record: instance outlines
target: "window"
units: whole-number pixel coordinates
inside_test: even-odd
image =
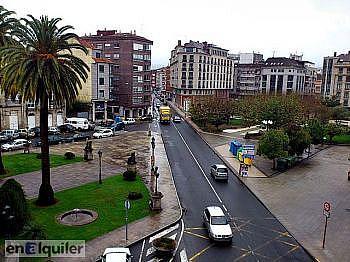
[[[107,43],[104,45],[106,49],[107,46],[107,48],[111,47],[111,44],[109,43]]]
[[[133,65],[133,72],[139,72],[143,71],[143,66],[139,65]]]
[[[133,59],[136,60],[143,60],[143,55],[141,54],[133,54]]]
[[[133,49],[134,51],[143,50],[143,45],[142,44],[134,43],[133,44]]]
[[[144,55],[144,60],[151,60],[151,55]]]
[[[134,96],[133,99],[133,104],[142,104],[142,96]]]
[[[189,62],[194,62],[194,56],[192,55],[190,55]]]
[[[187,55],[183,55],[182,60],[182,62],[187,62]]]
[[[99,71],[100,73],[104,73],[104,65],[99,65]]]
[[[96,58],[101,58],[101,53],[96,53],[95,57],[96,55]]]
[[[120,48],[119,43],[115,43],[114,46],[114,48],[119,48],[119,46]]]
[[[104,85],[104,78],[99,78],[99,85]]]
[[[147,51],[151,50],[151,45],[148,44],[144,44],[143,47],[144,50]]]
[[[98,93],[98,97],[100,98],[104,98],[105,95],[104,90],[99,90]]]
[[[277,91],[278,93],[282,93],[283,83],[283,75],[278,75],[277,84]]]
[[[97,44],[96,47],[98,49],[102,49],[103,47],[103,45],[101,44]]]
[[[141,87],[133,87],[133,93],[142,93],[143,92],[143,88]]]
[[[133,76],[133,81],[138,83],[142,83],[143,81],[143,80],[142,76]]]
[[[119,59],[119,54],[118,53],[114,53],[113,56],[114,59]]]
[[[271,75],[270,78],[270,91],[273,92],[274,92],[276,83],[276,75]]]

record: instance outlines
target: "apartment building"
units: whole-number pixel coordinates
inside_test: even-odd
[[[40,126],[40,108],[32,102],[22,102],[19,96],[12,100],[5,98],[3,93],[0,93],[0,130],[11,129],[32,128],[36,126]],[[49,100],[49,105],[48,126],[58,126],[63,124],[65,117],[65,107],[56,105],[54,100]]]
[[[242,97],[246,96],[255,95],[259,93],[261,77],[261,72],[262,64],[260,63],[252,63],[248,64],[235,64],[235,82],[234,97]]]
[[[155,79],[156,83],[155,84],[155,88],[156,90],[161,92],[166,98],[171,98],[173,94],[173,93],[170,87],[170,68],[171,67],[167,66],[155,70]]]
[[[175,94],[175,101],[177,105],[187,111],[190,107],[190,104],[197,98],[205,96],[213,96],[224,99],[228,99],[230,93],[234,87],[234,62],[228,55],[228,50],[206,42],[198,42],[191,41],[183,45],[179,39],[177,46],[171,51],[170,64],[170,89],[173,89]]]
[[[342,54],[338,55],[335,51],[333,56],[325,57],[323,64],[322,81],[321,92],[321,96],[325,98],[335,98],[339,101],[342,106],[349,108],[350,106],[349,100],[350,86],[350,51],[346,54]]]
[[[101,57],[96,57],[110,60],[115,63],[115,70],[114,85],[110,90],[110,95],[111,99],[110,103],[113,108],[113,112],[125,117],[138,117],[151,113],[151,49],[152,41],[140,36],[136,35],[136,32],[126,33],[117,32],[117,30],[98,30],[96,35],[83,36],[81,39],[89,42],[96,48],[102,50]]]
[[[322,80],[322,70],[320,69],[319,68],[316,72],[316,78],[315,83],[314,85],[315,89],[313,93],[318,96],[322,95],[321,94]]]
[[[289,58],[281,57],[273,57],[266,60],[262,66],[261,72],[261,76],[260,91],[267,94],[283,94],[294,93],[305,94],[305,83],[306,73],[305,62]]]

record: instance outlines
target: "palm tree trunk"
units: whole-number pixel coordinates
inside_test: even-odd
[[[43,205],[47,206],[55,203],[54,194],[52,187],[50,183],[50,163],[49,154],[48,131],[48,98],[47,94],[43,92],[43,94],[40,100],[40,128],[41,150],[41,155],[42,177],[42,183],[39,190],[38,203],[39,205]]]

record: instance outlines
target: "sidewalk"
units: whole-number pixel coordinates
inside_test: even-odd
[[[349,164],[347,157],[350,150],[350,146],[333,146],[319,152],[311,158],[286,172],[274,177],[263,177],[263,173],[253,167],[249,169],[250,177],[238,177],[264,204],[270,211],[305,248],[319,261],[349,261],[350,253],[348,246],[350,239],[350,197],[349,190],[350,182],[346,180]],[[208,135],[203,132],[189,119],[185,118],[188,122],[225,163],[238,174],[239,166],[236,161],[229,153],[228,137]],[[322,239],[324,226],[323,205],[324,201],[330,201],[332,208],[328,225],[325,249],[322,249]],[[183,118],[184,114],[178,109],[174,108]]]
[[[122,227],[94,239],[86,243],[86,259],[61,258],[53,259],[53,261],[94,261],[98,255],[102,254],[105,248],[128,245],[136,241],[177,221],[181,216],[181,209],[178,200],[177,195],[164,145],[160,134],[153,133],[156,145],[155,156],[155,164],[159,167],[158,171],[160,174],[158,181],[158,190],[163,193],[162,204],[163,210],[159,213],[144,218],[129,224],[128,225],[128,243],[125,243],[125,227]],[[103,164],[103,176],[108,177],[124,171],[125,167],[116,164],[124,163],[131,152],[136,151],[138,169],[148,188],[150,187],[149,171],[150,155],[150,147],[151,137],[147,137],[147,132],[136,132],[132,135],[130,131],[123,140],[124,142],[129,140],[130,136],[134,137],[133,144],[128,146],[120,146],[124,157],[117,157],[118,151],[116,148],[120,143],[116,144],[112,143],[113,138],[105,140],[97,140],[95,148],[103,147],[106,153]],[[52,184],[56,192],[64,189],[81,185],[98,179],[97,174],[98,166],[95,160],[91,162],[82,162],[70,165],[67,165],[51,169],[52,173]],[[40,170],[35,172],[10,177],[15,179],[23,185],[26,195],[30,198],[36,197],[41,180]],[[68,145],[70,151],[77,153],[80,151],[83,144],[76,143]],[[57,148],[51,150],[52,153],[64,153],[67,148]],[[106,141],[107,145],[102,145],[102,141]],[[145,158],[144,163],[140,158]],[[111,152],[107,153],[110,148]]]

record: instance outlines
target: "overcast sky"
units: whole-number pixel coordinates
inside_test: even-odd
[[[77,34],[81,35],[95,33],[97,29],[116,29],[125,32],[136,30],[137,34],[154,41],[152,52],[152,61],[153,67],[167,65],[170,53],[179,38],[183,41],[206,41],[227,49],[232,53],[257,51],[264,54],[264,58],[272,57],[274,51],[276,56],[289,56],[290,52],[304,53],[304,59],[315,62],[318,67],[322,65],[323,57],[332,54],[335,50],[339,53],[350,51],[350,0],[209,0],[98,0],[92,1],[84,0],[1,0],[0,4],[6,8],[15,11],[20,18],[30,13],[35,16],[46,15],[50,17],[62,17],[62,24],[69,24],[74,26]]]

